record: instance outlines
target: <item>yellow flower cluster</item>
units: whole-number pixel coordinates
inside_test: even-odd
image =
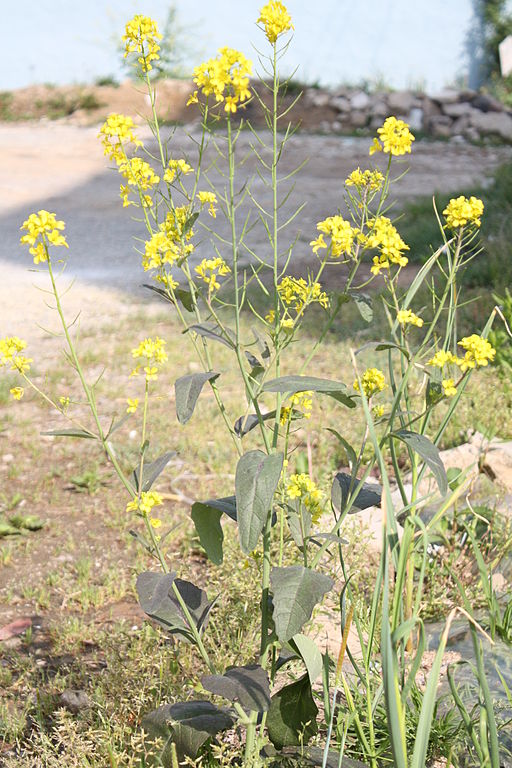
[[[6,366],[10,365],[10,370],[17,371],[22,374],[28,372],[32,358],[28,358],[20,354],[26,347],[28,343],[16,336],[14,337],[6,337],[0,340],[0,367]]]
[[[155,339],[147,338],[142,341],[137,348],[132,349],[132,357],[135,359],[142,359],[147,362],[143,369],[146,377],[147,382],[157,379],[158,373],[158,367],[163,365],[168,359],[167,353],[165,351],[165,341],[157,337]],[[143,364],[138,364],[131,374],[133,376],[138,375]]]
[[[423,319],[418,316],[409,309],[399,310],[397,314],[397,320],[399,324],[404,325],[410,324],[418,327],[422,327],[424,323]]]
[[[379,170],[366,170],[362,171],[359,167],[356,170],[352,171],[345,181],[346,186],[355,186],[360,191],[376,191],[380,189],[384,182],[384,176]]]
[[[209,293],[220,288],[220,284],[217,278],[220,276],[225,276],[231,272],[230,268],[220,256],[212,259],[203,259],[199,265],[195,269],[196,274],[208,285],[208,291]]]
[[[149,17],[138,14],[126,24],[125,30],[125,34],[122,39],[125,44],[124,58],[133,53],[139,53],[138,62],[141,66],[143,72],[146,73],[152,69],[151,62],[159,58],[158,51],[161,49],[157,42],[162,39],[162,35],[158,31],[156,22]]]
[[[135,125],[131,117],[120,114],[113,113],[107,117],[107,119],[102,126],[98,135],[101,139],[104,150],[104,154],[114,161],[119,164],[126,161],[126,145],[132,143],[135,147],[139,147],[143,146],[142,142],[138,140],[134,132]]]
[[[29,251],[34,258],[34,264],[38,264],[47,261],[48,255],[47,249],[48,245],[69,247],[65,238],[61,233],[65,228],[65,222],[56,219],[56,214],[41,209],[37,214],[35,213],[30,214],[27,220],[23,222],[21,230],[26,230],[27,234],[23,235],[20,240],[21,243],[30,246]]]
[[[382,216],[376,218],[368,221],[369,232],[366,236],[361,235],[360,238],[368,248],[378,248],[379,254],[373,258],[373,266],[370,271],[377,276],[381,270],[390,268],[391,264],[396,264],[402,267],[407,265],[408,260],[402,252],[409,249],[388,217]]]
[[[241,53],[228,47],[220,48],[217,58],[212,58],[194,69],[194,81],[206,96],[213,94],[217,102],[225,102],[224,108],[226,112],[236,112],[238,104],[242,103],[250,98],[249,83],[249,77],[252,71],[252,62]],[[193,98],[190,103],[197,97],[197,91]]]
[[[135,413],[137,410],[139,403],[139,398],[128,398],[126,402],[127,402],[127,406],[126,411],[129,414]]]
[[[318,238],[310,243],[314,253],[318,253],[318,249],[329,248],[328,244],[324,241],[324,234],[331,238],[330,248],[332,257],[338,258],[343,255],[350,255],[354,240],[359,231],[353,228],[348,221],[344,220],[341,215],[335,215],[317,223],[317,230],[321,233]]]
[[[312,281],[310,276],[307,281],[303,278],[294,278],[290,276],[286,276],[277,286],[278,293],[281,300],[287,307],[293,305],[298,314],[304,307],[316,302],[326,309],[329,304],[329,299],[326,293],[322,291],[320,283]]]
[[[24,394],[24,388],[19,386],[15,386],[17,387],[14,387],[9,390],[14,400],[21,400]]]
[[[194,234],[193,228],[186,226],[190,216],[189,206],[181,206],[174,209],[167,214],[165,221],[160,226],[158,231],[152,235],[151,239],[145,243],[145,250],[142,260],[142,265],[145,271],[154,270],[162,270],[165,265],[179,265],[195,248],[190,241]],[[178,283],[169,276],[161,273],[155,279],[173,288],[177,287]]]
[[[386,383],[384,373],[380,370],[376,368],[370,368],[365,370],[360,380],[362,389],[366,397],[369,399],[375,394],[384,390],[386,386]],[[357,378],[353,385],[357,391],[361,391],[359,381]]]
[[[208,211],[210,216],[216,219],[216,214],[217,210],[215,207],[218,201],[215,193],[207,191],[201,191],[196,194],[202,208],[205,204],[209,206]]]
[[[443,379],[442,384],[443,394],[447,397],[452,397],[456,395],[457,391],[454,379],[450,378],[448,379]]]
[[[179,159],[177,160],[171,159],[168,164],[168,166],[164,173],[163,180],[168,183],[172,183],[178,174],[186,175],[193,172],[193,168],[183,159]]]
[[[466,351],[463,360],[458,364],[462,372],[476,367],[487,366],[489,362],[493,361],[496,354],[496,350],[492,346],[488,340],[476,334],[472,334],[471,336],[462,338],[458,343]]]
[[[289,30],[293,29],[291,18],[285,6],[277,0],[272,0],[261,8],[259,17],[256,23],[263,23],[266,36],[270,43],[275,43],[278,37]]]
[[[289,399],[289,405],[282,407],[280,414],[280,423],[283,427],[287,423],[292,414],[292,410],[301,410],[303,416],[308,420],[311,416],[313,391],[305,391],[293,394]]]
[[[159,183],[160,178],[154,171],[150,164],[138,157],[134,157],[119,165],[119,172],[127,181],[127,185],[121,185],[120,190],[120,194],[123,201],[123,207],[133,204],[129,199],[130,187],[134,187],[140,191],[142,203],[145,207],[150,207],[152,203],[152,196],[143,193],[151,189]]]
[[[479,199],[473,196],[469,198],[462,196],[450,200],[443,212],[446,220],[446,228],[456,229],[469,224],[480,228],[484,206],[483,202]]]
[[[374,139],[372,146],[370,150],[370,156],[376,152],[383,151],[394,156],[398,156],[411,152],[411,147],[412,143],[415,139],[414,135],[410,132],[408,124],[392,115],[386,119],[382,127],[377,130],[379,137]]]
[[[321,504],[324,495],[307,473],[291,474],[286,490],[288,500],[298,500],[312,516],[313,522],[317,523],[323,511]]]
[[[152,491],[141,492],[140,499],[136,498],[127,504],[126,511],[137,511],[145,517],[151,514],[152,509],[156,506],[159,506],[163,504],[163,498],[158,492]]]

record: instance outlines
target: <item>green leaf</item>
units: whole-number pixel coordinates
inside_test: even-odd
[[[21,535],[21,530],[3,521],[0,521],[0,537],[8,536],[13,535]]]
[[[309,537],[311,532],[312,516],[302,505],[296,504],[292,506],[292,504],[287,504],[287,521],[290,532],[294,541],[300,549],[302,548]]]
[[[192,312],[194,308],[194,296],[190,291],[182,288],[175,288],[174,293],[176,297],[183,305],[188,312]],[[148,284],[142,286],[160,295],[165,300],[172,304],[176,303],[166,290],[156,286]]]
[[[427,383],[426,394],[426,403],[427,407],[434,405],[439,402],[444,398],[444,393],[441,381],[436,381],[429,378]]]
[[[195,212],[190,215],[186,221],[182,229],[182,236],[189,232],[193,226],[199,215],[199,212]]]
[[[431,470],[435,478],[441,494],[445,496],[448,490],[448,485],[446,471],[440,456],[438,448],[425,436],[408,430],[399,430],[391,435],[401,440],[420,456]]]
[[[259,424],[259,417],[255,414],[249,414],[246,416],[242,416],[237,419],[234,425],[234,431],[240,438],[247,434]],[[261,415],[263,421],[273,420],[276,415],[276,411],[275,410]]]
[[[221,374],[211,371],[186,375],[176,380],[175,387],[176,412],[178,420],[181,424],[187,423],[194,411],[199,396],[205,383],[209,381],[213,381]]]
[[[316,392],[330,396],[350,408],[354,408],[356,404],[353,399],[355,395],[349,394],[346,385],[341,382],[308,376],[291,375],[277,378],[267,382],[263,387],[261,391],[293,394],[298,392],[307,391],[311,391]]]
[[[97,439],[96,435],[88,431],[75,428],[68,429],[54,430],[41,432],[42,435],[51,436],[56,436],[71,437],[87,439]]]
[[[349,464],[353,468],[357,463],[357,458],[356,453],[354,449],[342,435],[336,430],[331,428],[326,429],[333,434],[338,440],[345,450]]]
[[[176,455],[176,451],[170,451],[162,455],[152,462],[143,462],[142,483],[140,483],[140,467],[137,467],[132,474],[132,480],[135,488],[139,493],[139,490],[145,492],[149,491],[153,484],[165,468],[171,459]]]
[[[211,499],[201,503],[204,505],[220,511],[230,517],[233,521],[237,522],[236,499],[235,495],[216,499]]]
[[[371,323],[373,319],[373,302],[371,297],[366,294],[355,291],[349,291],[349,295],[355,303],[363,319],[366,323]]]
[[[272,697],[270,709],[267,716],[267,726],[269,739],[277,749],[290,745],[295,746],[306,744],[318,731],[317,721],[318,709],[314,701],[309,679],[307,674],[300,679],[282,688]]]
[[[311,684],[312,686],[322,672],[323,663],[322,659],[322,655],[315,642],[310,638],[302,634],[297,634],[291,639],[296,647],[306,667]]]
[[[235,475],[236,504],[240,544],[243,552],[247,555],[254,550],[271,509],[274,496],[281,474],[283,463],[283,454],[279,453],[268,455],[259,450],[254,450],[243,455],[238,462]]]
[[[291,639],[295,634],[299,633],[306,622],[310,619],[315,606],[332,587],[334,582],[331,578],[300,565],[283,567],[273,567],[271,573],[271,580],[274,610],[273,615],[277,636],[282,643]]]
[[[234,723],[234,719],[231,713],[225,708],[218,707],[207,701],[191,701],[164,705],[146,715],[142,721],[142,727],[152,737],[168,738],[170,736],[175,745],[180,762],[187,757],[195,759],[200,748],[209,738],[222,731],[230,729]],[[171,763],[166,760],[163,764],[170,767]],[[163,753],[171,753],[166,748]]]
[[[209,323],[203,323],[201,324],[194,324],[184,331],[184,333],[192,331],[201,336],[221,343],[230,348],[234,348],[235,344],[236,334],[230,329],[221,329],[218,325]],[[224,334],[227,333],[228,339]]]
[[[365,344],[355,352],[359,354],[365,350],[369,349],[373,349],[376,351],[383,351],[395,349],[400,351],[406,358],[408,361],[410,358],[410,354],[408,350],[404,347],[393,342],[383,341],[385,342],[369,342]]]
[[[181,634],[188,642],[194,639],[184,613],[174,590],[176,588],[185,604],[198,631],[204,629],[207,623],[209,615],[215,601],[209,602],[205,592],[190,582],[179,579],[174,572],[167,574],[147,571],[139,574],[136,583],[136,589],[140,605],[146,614],[173,634]]]
[[[205,551],[210,561],[217,565],[223,564],[223,531],[220,522],[223,513],[219,510],[211,507],[210,505],[199,502],[195,502],[192,507],[191,516],[202,547]]]
[[[229,667],[223,675],[211,675],[203,676],[201,682],[204,688],[213,694],[221,696],[231,702],[238,702],[246,711],[266,712],[270,707],[270,690],[268,674],[260,665],[253,664],[239,667]]]
[[[331,501],[335,510],[340,514],[344,511],[351,494],[350,488],[355,489],[359,483],[358,479],[353,480],[350,474],[340,472],[335,475],[331,491]],[[381,506],[382,491],[379,485],[365,482],[353,502],[349,511],[351,513],[366,509],[372,506]]]

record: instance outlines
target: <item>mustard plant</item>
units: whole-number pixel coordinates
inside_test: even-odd
[[[437,686],[450,626],[457,611],[465,614],[475,633],[480,630],[466,602],[449,615],[424,692],[415,683],[427,644],[420,606],[430,538],[446,512],[467,487],[463,477],[452,491],[437,447],[474,371],[491,363],[496,352],[487,339],[493,316],[480,331],[461,338],[457,326],[460,270],[478,255],[478,233],[484,206],[476,197],[457,197],[438,213],[440,245],[415,275],[407,278],[408,250],[392,217],[391,190],[402,158],[411,153],[415,138],[404,121],[390,115],[378,130],[368,154],[383,157],[381,165],[355,169],[344,182],[343,194],[310,234],[310,271],[296,273],[295,256],[301,207],[285,215],[286,184],[294,173],[280,171],[292,129],[280,63],[289,46],[293,20],[282,3],[272,0],[261,9],[257,22],[267,49],[258,55],[261,74],[254,84],[252,63],[243,53],[227,47],[194,70],[195,89],[188,102],[200,110],[202,129],[194,158],[176,155],[160,130],[151,71],[158,58],[161,36],[154,21],[140,14],[128,22],[124,38],[126,51],[149,95],[156,152],[144,146],[129,115],[110,114],[99,133],[106,155],[120,171],[122,205],[135,210],[145,231],[141,255],[148,288],[172,306],[202,370],[178,377],[174,383],[177,421],[183,426],[191,419],[202,390],[209,386],[234,453],[235,479],[232,495],[194,502],[190,514],[202,547],[214,566],[223,566],[223,525],[236,524],[240,550],[258,565],[260,584],[260,647],[247,649],[247,664],[220,669],[209,649],[208,621],[218,598],[179,576],[179,563],[170,563],[162,547],[160,509],[165,500],[153,487],[175,453],[153,456],[148,437],[152,401],[168,360],[165,339],[147,336],[134,347],[132,377],[141,382],[139,396],[126,399],[126,415],[111,418],[108,428],[98,408],[96,390],[81,364],[74,327],[64,314],[58,284],[56,248],[68,248],[64,223],[47,210],[31,214],[23,225],[22,243],[47,271],[66,346],[66,356],[79,379],[91,417],[85,421],[67,395],[55,399],[41,390],[32,377],[25,342],[15,336],[0,340],[0,364],[19,375],[21,383],[10,390],[17,401],[30,386],[69,423],[51,434],[89,440],[100,445],[127,494],[126,513],[143,521],[145,534],[138,537],[156,567],[137,576],[137,595],[143,610],[168,634],[195,647],[204,665],[199,697],[163,705],[144,719],[144,729],[164,740],[159,759],[164,766],[196,761],[224,731],[243,731],[240,759],[246,767],[294,759],[318,766],[367,765],[375,768],[385,760],[400,768],[423,768],[429,755],[429,737],[437,709]],[[292,471],[294,454],[300,443],[296,425],[311,416],[316,398],[332,398],[340,409],[335,428],[329,428],[346,457],[349,471],[334,474],[329,495],[309,472]],[[347,382],[310,375],[312,361],[348,303],[353,303],[371,329],[375,296],[380,293],[389,329],[374,327],[374,341],[352,351],[353,378]],[[373,593],[364,605],[351,583],[343,535],[346,517],[371,507],[382,507],[382,551]],[[339,641],[336,655],[320,650],[307,629],[316,607],[328,594],[339,606]],[[244,392],[238,418],[233,420],[224,401],[222,372],[215,365],[217,345],[227,347]],[[113,443],[117,429],[128,419],[140,419],[139,461],[131,474],[124,471]],[[243,127],[251,131],[258,175],[270,190],[270,207],[262,203],[240,165],[239,138]],[[499,766],[496,725],[486,699],[486,725],[479,736],[489,741],[479,765]],[[350,444],[341,425],[358,412],[365,427],[359,445]],[[313,308],[322,316],[321,327],[310,347],[302,325]],[[244,116],[247,103],[262,111],[268,130],[259,133]],[[266,235],[266,248],[254,250],[248,232],[258,225]],[[324,279],[326,268],[339,270],[340,289],[332,292]],[[218,216],[228,220],[228,237],[215,230]],[[378,711],[386,711],[385,738],[375,716]],[[437,508],[427,523],[420,513],[427,504]],[[349,733],[356,734],[352,758],[346,756]],[[479,651],[477,669],[483,687],[486,683]],[[224,182],[213,184],[212,166]],[[418,306],[427,288],[430,302]],[[362,651],[354,654],[354,632]]]

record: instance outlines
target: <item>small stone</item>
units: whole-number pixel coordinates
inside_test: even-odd
[[[418,131],[422,129],[424,117],[423,108],[415,107],[411,109],[407,118],[407,122],[412,130]]]
[[[368,122],[368,115],[364,112],[355,110],[351,112],[348,116],[350,124],[355,128],[362,128],[366,126]]]
[[[66,708],[74,714],[76,714],[83,710],[88,709],[93,705],[89,697],[84,691],[71,689],[67,689],[60,694],[59,701],[61,705]]]
[[[472,112],[474,107],[468,102],[462,102],[458,103],[449,103],[442,106],[443,113],[451,117],[456,118],[460,117],[464,115],[468,115]]]
[[[336,133],[339,133],[342,129],[343,127],[341,122],[339,121],[333,121],[331,124],[331,130]]]
[[[455,103],[459,101],[459,91],[454,89],[445,89],[437,93],[429,94],[429,98],[441,104]]]
[[[308,98],[313,107],[318,108],[324,108],[330,105],[330,99],[329,94],[325,92],[312,90],[307,93]]]
[[[349,112],[351,108],[351,102],[346,98],[342,96],[338,97],[331,98],[328,105],[340,112]]]
[[[363,91],[359,91],[352,95],[350,99],[350,105],[353,110],[361,110],[367,108],[370,104],[370,98],[368,94]]]
[[[391,112],[402,115],[408,114],[413,107],[415,98],[410,91],[399,91],[395,92],[391,92],[387,98],[389,107]]]
[[[431,117],[428,122],[428,130],[435,138],[449,138],[451,135],[451,130],[452,120],[448,116],[440,115]]]
[[[5,454],[2,456],[2,460],[4,464],[11,463],[14,459],[14,455],[9,453],[10,454]]]

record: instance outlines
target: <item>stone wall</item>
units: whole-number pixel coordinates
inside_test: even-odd
[[[369,94],[361,90],[342,87],[330,91],[310,88],[304,91],[304,107],[329,114],[334,119],[320,120],[319,127],[322,131],[344,133],[356,130],[376,130],[387,116],[395,115],[408,122],[412,130],[436,138],[476,141],[490,137],[512,143],[512,111],[492,97],[469,90],[444,90],[438,93],[427,94],[411,91],[380,92]]]

